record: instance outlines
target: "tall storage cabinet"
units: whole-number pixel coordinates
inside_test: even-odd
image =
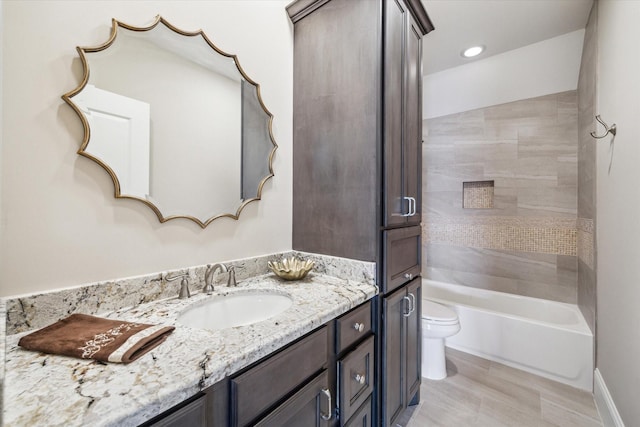
[[[294,25],[294,121],[293,174],[293,249],[374,262],[378,265],[377,279],[380,291],[375,312],[374,327],[381,333],[376,336],[376,381],[372,401],[373,425],[391,426],[410,402],[419,400],[420,368],[421,163],[421,105],[422,101],[421,38],[434,28],[419,0],[298,0],[288,5],[287,10]]]

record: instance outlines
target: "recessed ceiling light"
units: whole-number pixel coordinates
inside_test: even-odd
[[[467,58],[471,58],[476,56],[480,54],[485,50],[484,46],[474,46],[464,50],[461,54],[463,57]]]

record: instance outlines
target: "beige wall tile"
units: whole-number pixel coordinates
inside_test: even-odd
[[[576,222],[578,207],[578,183],[590,177],[578,176],[578,91],[568,91],[423,121],[425,132],[423,190],[425,269],[441,278],[468,285],[565,301],[576,301],[578,240],[582,246],[588,246],[588,235],[578,233]],[[494,181],[493,197],[470,199],[485,193],[472,192],[463,199],[463,181]],[[571,257],[573,268],[558,262],[558,255]],[[467,209],[463,209],[463,200],[472,201]],[[581,253],[588,258],[588,250],[584,247]]]

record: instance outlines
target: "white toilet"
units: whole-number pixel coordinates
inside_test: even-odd
[[[446,378],[445,347],[445,338],[452,336],[460,331],[460,325],[458,317],[454,310],[446,306],[423,298],[422,305],[422,376],[428,379],[439,380]]]

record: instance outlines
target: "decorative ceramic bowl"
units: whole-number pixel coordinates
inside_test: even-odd
[[[303,279],[314,266],[314,262],[309,260],[304,260],[294,257],[289,258],[285,258],[281,261],[269,261],[268,266],[276,275],[286,280],[298,280]]]

